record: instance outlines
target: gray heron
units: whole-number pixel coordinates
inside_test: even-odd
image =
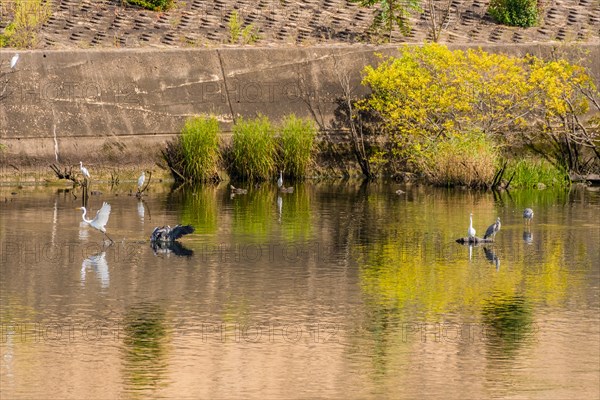
[[[530,208],[526,208],[523,213],[523,218],[527,221],[525,222],[530,222],[532,219],[534,215],[534,213],[532,209]]]
[[[468,237],[470,238],[474,238],[476,234],[476,231],[473,227],[473,220],[472,222],[473,213],[470,213],[470,225],[468,229]]]
[[[495,239],[495,236],[500,229],[501,227],[500,218],[498,217],[495,223],[489,226],[485,233],[484,238],[485,239],[492,237],[492,239]]]
[[[14,69],[19,59],[19,55],[17,52],[12,58],[10,62],[10,68],[13,69]]]
[[[183,226],[181,225],[177,225],[172,228],[168,226],[156,227],[151,234],[151,242],[156,242],[169,243],[173,242],[178,239],[187,234],[193,233],[195,229],[190,225]]]
[[[102,207],[98,210],[94,219],[90,220],[86,219],[87,212],[86,207],[77,208],[83,211],[82,216],[83,221],[92,227],[100,231],[113,243],[113,240],[107,235],[105,225],[107,224],[111,211],[111,207],[109,203],[103,202]]]

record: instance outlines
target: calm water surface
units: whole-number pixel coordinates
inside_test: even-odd
[[[47,188],[0,188],[0,301],[0,398],[98,399],[115,398],[363,398],[367,397],[465,399],[499,398],[522,399],[600,399],[600,217],[600,192],[580,189],[563,192],[518,192],[498,194],[404,186],[406,195],[395,195],[396,185],[348,183],[306,184],[296,186],[295,193],[279,195],[271,184],[249,189],[249,194],[231,198],[226,186],[172,191],[156,184],[142,202],[129,195],[130,186],[96,188],[103,193],[88,197],[93,216],[104,200],[113,205],[107,232],[116,242],[108,247],[100,233],[81,223],[82,194]],[[197,232],[184,238],[176,249],[152,249],[147,238],[156,225],[194,224]],[[503,224],[494,244],[469,248],[453,242],[466,234],[471,210],[479,237],[498,215]],[[531,206],[536,212],[530,227],[523,222],[522,210]]]

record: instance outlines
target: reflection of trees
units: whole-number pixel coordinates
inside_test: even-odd
[[[165,321],[165,314],[161,307],[153,303],[140,303],[131,307],[125,315],[123,323],[124,340],[123,355],[123,367],[127,389],[131,391],[138,391],[152,389],[162,385],[165,378],[167,363],[166,359],[167,353],[166,345],[167,339],[167,331]]]
[[[169,202],[173,202],[173,210],[181,210],[181,220],[176,222],[184,225],[189,224],[194,226],[197,234],[208,233],[213,233],[217,231],[218,224],[217,220],[218,212],[216,193],[216,187],[212,185],[206,185],[198,188],[182,187],[179,191],[174,191],[169,194]],[[180,195],[181,199],[177,199]]]
[[[499,294],[488,299],[482,309],[483,333],[483,337],[490,354],[490,358],[512,358],[518,350],[527,340],[532,330],[532,312],[531,308],[524,297],[520,295],[507,295]]]

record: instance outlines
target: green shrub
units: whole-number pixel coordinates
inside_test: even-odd
[[[233,128],[233,140],[231,152],[231,175],[238,179],[257,180],[266,180],[272,177],[275,173],[276,161],[276,143],[274,133],[274,129],[266,116],[260,116],[252,120],[239,119]]]
[[[542,159],[532,159],[527,158],[518,160],[509,163],[504,176],[510,178],[510,188],[536,188],[538,183],[542,183],[548,187],[568,187],[570,183],[569,175],[563,170],[556,167],[547,161]]]
[[[280,131],[280,155],[282,162],[282,168],[286,175],[296,178],[300,178],[304,176],[311,162],[316,134],[316,128],[313,122],[310,120],[298,118],[293,114],[284,119]]]
[[[488,9],[488,11],[495,20],[503,24],[511,26],[528,27],[534,26],[537,22],[538,17],[537,0],[492,0]]]
[[[472,132],[467,134],[456,134],[437,142],[423,152],[423,158],[418,164],[422,172],[426,174],[432,183],[445,186],[462,185],[470,187],[485,187],[491,185],[495,174],[499,154],[496,145],[488,136],[480,132]]]
[[[209,117],[194,117],[187,120],[182,130],[181,139],[181,145],[183,174],[187,180],[198,182],[202,182],[212,180],[218,180],[219,146],[219,124],[215,116]]]
[[[52,0],[14,0],[8,2],[6,10],[0,10],[0,13],[7,11],[8,15],[12,15],[12,20],[5,28],[3,34],[0,34],[0,47],[30,48],[35,46],[38,41],[37,33],[41,27],[49,18],[52,14]]]
[[[174,0],[125,0],[130,4],[137,5],[144,8],[155,11],[164,11],[170,8],[173,4]]]
[[[229,43],[235,44],[239,42],[241,36],[241,44],[252,44],[259,40],[260,36],[257,31],[257,30],[253,24],[249,24],[243,28],[243,20],[239,15],[237,11],[233,11],[230,16],[228,23],[229,33]]]

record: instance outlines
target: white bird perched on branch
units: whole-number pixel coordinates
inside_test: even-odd
[[[138,190],[142,190],[141,189],[145,181],[145,171],[142,171],[142,173],[139,177],[137,182]]]
[[[104,233],[104,234],[113,244],[113,240],[107,235],[105,225],[107,224],[111,210],[110,204],[103,202],[102,207],[98,210],[94,219],[90,220],[86,219],[87,209],[84,207],[77,208],[83,211],[82,218],[84,222],[85,222],[94,228]]]
[[[84,177],[87,179],[91,178],[91,177],[87,168],[83,166],[82,161],[80,161],[80,169]]]
[[[468,229],[468,237],[472,238],[475,237],[476,231],[473,227],[473,223],[472,216],[473,218],[473,213],[470,213],[470,225]]]

